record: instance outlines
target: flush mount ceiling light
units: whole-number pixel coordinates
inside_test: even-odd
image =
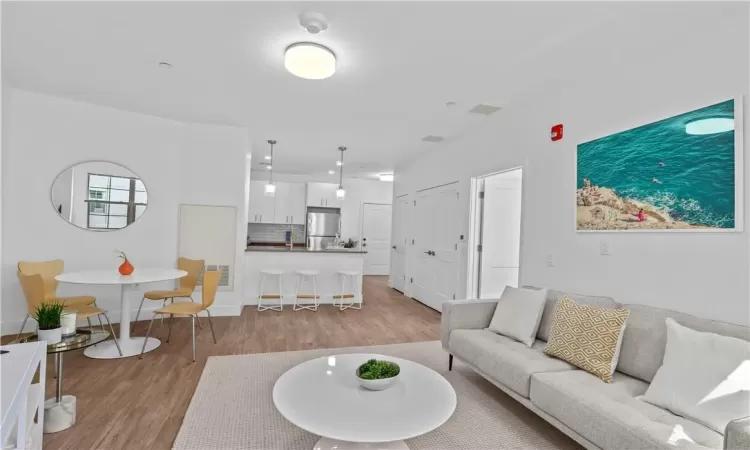
[[[331,175],[335,174],[335,171],[334,170],[330,170],[329,169],[328,174]]]
[[[275,139],[266,141],[270,144],[270,155],[271,165],[268,166],[269,171],[270,169],[269,183],[265,186],[264,195],[271,197],[275,196],[276,187],[273,181],[273,171],[272,167],[274,146],[276,143]]]
[[[340,184],[336,192],[336,196],[337,200],[344,200],[346,192],[343,187],[343,163],[344,153],[347,148],[342,146],[337,149],[341,152],[341,157],[339,162],[341,162],[340,167]]]
[[[685,126],[686,133],[690,135],[702,135],[713,134],[731,131],[735,129],[735,122],[733,118],[729,117],[710,117],[708,118],[698,119],[687,123]]]
[[[379,177],[380,181],[389,182],[395,181],[394,180],[394,174],[390,173],[385,173],[387,174],[380,174]]]
[[[267,155],[263,158],[266,160],[270,160],[273,158],[269,155]]]
[[[343,161],[342,160],[338,160],[337,162],[336,160],[336,164],[337,166],[341,166],[343,165]]]
[[[325,46],[309,42],[300,42],[291,45],[285,50],[284,61],[285,68],[291,73],[296,76],[304,79],[317,80],[325,79],[330,77],[336,72],[336,58],[333,52]]]

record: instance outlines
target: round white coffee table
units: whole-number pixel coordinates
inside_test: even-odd
[[[56,276],[55,279],[62,283],[100,285],[118,285],[120,289],[120,304],[121,308],[120,323],[120,336],[118,341],[122,352],[121,356],[113,341],[107,341],[87,348],[83,353],[88,357],[98,359],[115,359],[139,355],[146,337],[130,337],[130,299],[128,293],[133,285],[178,279],[187,275],[187,271],[172,269],[137,268],[132,274],[127,276],[120,275],[116,269],[110,270],[96,270],[64,273]],[[155,338],[149,338],[144,352],[148,352],[158,348],[161,342]]]
[[[409,449],[403,441],[424,434],[437,428],[450,418],[456,408],[456,394],[450,383],[435,371],[415,362],[388,356],[373,354],[344,354],[314,359],[301,364],[284,373],[277,381],[273,390],[274,403],[279,412],[294,425],[322,437],[313,449],[317,450],[374,449]],[[358,366],[372,358],[396,362],[401,368],[398,382],[392,387],[384,391],[370,391],[360,387],[355,375]]]

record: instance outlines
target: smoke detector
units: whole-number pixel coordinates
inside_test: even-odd
[[[299,18],[300,25],[307,30],[310,34],[317,34],[328,29],[328,22],[326,18],[323,14],[319,13],[311,12],[305,12],[300,15]]]

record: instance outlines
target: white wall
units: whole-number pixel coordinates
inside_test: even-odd
[[[25,301],[16,277],[16,265],[19,260],[65,259],[67,271],[91,269],[116,269],[119,263],[114,249],[124,250],[136,267],[173,267],[177,257],[178,208],[179,202],[232,205],[239,207],[238,216],[246,216],[244,196],[245,155],[249,150],[246,130],[237,128],[194,125],[13,89],[11,100],[4,114],[4,137],[9,130],[9,139],[3,145],[2,198],[2,312],[3,333],[14,332],[26,313]],[[67,223],[50,204],[50,185],[61,170],[75,163],[89,160],[106,160],[121,164],[139,175],[148,189],[149,201],[148,209],[140,219],[125,229],[112,232],[96,232],[80,229]],[[77,287],[61,285],[58,292],[62,295],[88,294],[96,296],[100,306],[109,310],[113,319],[118,320],[119,300],[117,289],[106,287]],[[215,307],[218,314],[239,312],[242,290],[241,286],[218,300]],[[171,287],[171,283],[142,285],[140,291]]]
[[[552,48],[544,63],[556,82],[518,96],[499,112],[487,128],[464,139],[442,144],[437,150],[397,169],[394,195],[411,194],[431,186],[458,181],[461,202],[460,233],[469,234],[469,178],[521,165],[524,169],[521,268],[521,283],[614,297],[618,302],[647,304],[740,324],[750,324],[750,290],[748,285],[750,242],[749,231],[724,233],[578,234],[574,229],[575,154],[578,143],[749,93],[748,3],[712,8],[710,4],[692,6],[670,3],[657,6],[634,28],[631,23],[617,23],[565,43],[564,48]],[[748,134],[748,101],[745,97],[745,211],[750,210]],[[549,128],[558,122],[566,127],[563,141],[550,142]],[[467,245],[461,247],[460,287],[466,285]],[[612,256],[599,256],[600,242],[609,242]],[[546,266],[547,255],[552,255],[555,267]]]
[[[363,203],[374,203],[391,204],[393,196],[393,183],[376,180],[366,180],[355,178],[344,178],[344,184],[346,195],[341,207],[342,213],[342,238],[360,240],[361,234]],[[332,180],[330,178],[309,176],[293,174],[274,173],[274,181],[303,183],[312,182],[321,182],[338,184],[338,179]],[[251,176],[256,180],[268,180],[268,173],[253,172]]]

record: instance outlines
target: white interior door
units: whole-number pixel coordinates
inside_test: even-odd
[[[432,269],[431,248],[433,241],[432,235],[434,231],[434,213],[433,200],[429,193],[422,193],[417,196],[414,205],[414,232],[412,233],[414,242],[412,246],[412,259],[410,265],[410,277],[411,287],[410,292],[412,297],[427,305],[431,305],[431,300],[434,283],[434,273]]]
[[[407,288],[406,275],[406,267],[408,246],[408,242],[410,234],[408,228],[410,217],[409,213],[411,205],[410,200],[406,197],[396,199],[394,214],[391,256],[391,283],[393,288],[405,294]]]
[[[364,203],[363,208],[362,246],[367,252],[364,256],[364,275],[388,275],[390,271],[391,249],[392,206],[388,204],[380,204]]]
[[[442,301],[455,299],[457,284],[457,269],[458,223],[457,216],[458,200],[455,188],[451,188],[435,193],[434,203],[435,229],[433,236],[432,254],[433,268],[435,275],[435,284],[433,290],[433,309],[442,310]]]
[[[520,243],[522,196],[522,169],[511,170],[484,178],[484,193],[482,219],[482,244],[479,286],[479,298],[496,298],[501,295],[506,285],[517,287],[519,278]]]
[[[455,186],[451,185],[424,191],[417,198],[415,208],[415,243],[413,247],[415,255],[414,271],[413,284],[413,296],[426,305],[441,311],[443,301],[455,298],[458,276],[457,267],[458,219],[457,215],[458,199]]]

